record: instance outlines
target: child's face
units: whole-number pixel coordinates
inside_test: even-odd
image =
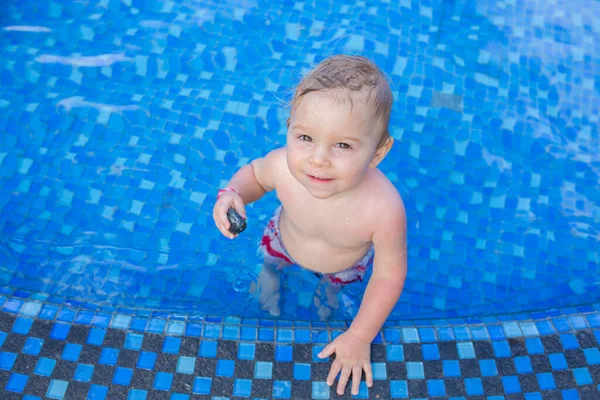
[[[381,129],[372,115],[372,110],[365,102],[363,94],[353,95],[351,104],[345,93],[334,90],[307,93],[293,112],[287,135],[287,163],[292,174],[315,198],[326,199],[339,194],[350,192],[360,184],[369,167],[375,167],[386,153],[387,149],[376,149],[380,139]]]

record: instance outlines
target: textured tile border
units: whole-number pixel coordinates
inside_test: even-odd
[[[148,333],[230,340],[242,340],[287,343],[328,343],[332,337],[342,332],[348,326],[349,321],[332,322],[275,320],[228,317],[182,315],[139,309],[103,308],[99,311],[92,309],[92,305],[0,286],[0,310],[20,317],[24,324],[36,318],[67,325],[72,323],[104,329],[111,328]],[[392,344],[397,343],[425,343],[441,341],[496,340],[524,337],[534,337],[600,328],[600,303],[592,305],[542,312],[511,314],[492,317],[456,319],[401,321],[387,321],[374,343]]]

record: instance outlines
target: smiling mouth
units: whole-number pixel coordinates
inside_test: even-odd
[[[332,180],[334,179],[322,178],[316,177],[312,175],[308,174],[307,174],[311,179],[316,181],[323,182],[327,182]]]

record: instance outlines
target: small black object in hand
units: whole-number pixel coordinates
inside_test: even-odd
[[[234,234],[238,234],[245,230],[247,224],[245,220],[241,217],[239,213],[236,212],[234,208],[229,208],[227,215],[228,219],[230,222],[230,226],[229,231]]]

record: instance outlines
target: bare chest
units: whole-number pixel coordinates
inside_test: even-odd
[[[358,199],[339,201],[325,201],[312,198],[308,193],[303,193],[303,188],[288,187],[276,190],[283,207],[290,234],[308,241],[323,243],[343,251],[351,251],[357,249],[362,249],[371,242],[372,230],[372,220],[369,216],[368,208]]]

